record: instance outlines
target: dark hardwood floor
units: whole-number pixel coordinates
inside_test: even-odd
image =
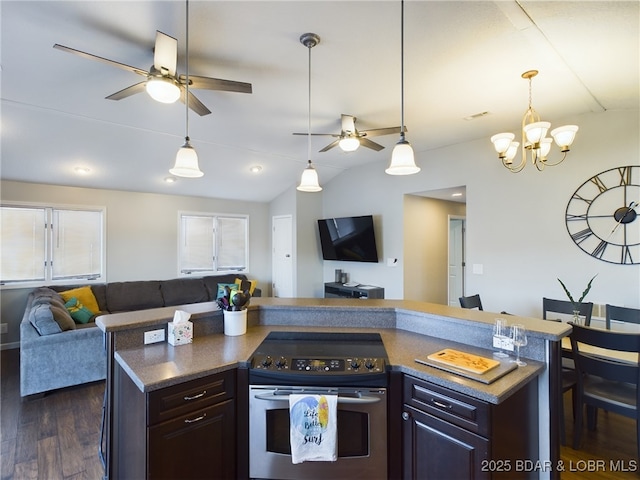
[[[22,400],[19,393],[19,350],[13,349],[0,351],[0,398],[1,420],[0,427],[1,443],[0,458],[2,479],[26,480],[30,479],[49,480],[100,480],[104,473],[98,454],[99,432],[104,389],[104,382],[100,382],[58,390],[36,399]],[[640,467],[636,454],[635,424],[632,420],[612,413],[600,412],[597,431],[584,431],[580,450],[562,446],[561,457],[566,469],[562,476],[562,480],[640,479]],[[571,416],[570,394],[564,397],[565,403],[567,444],[571,445],[573,434],[573,423]],[[613,471],[616,469],[638,470],[633,472]]]
[[[43,480],[99,480],[105,475],[98,455],[99,433],[104,391],[104,381],[55,391],[39,398],[22,400],[19,391],[19,349],[2,350],[0,357],[0,398],[1,420],[0,427],[1,443],[0,448],[1,478],[20,480],[36,479]]]

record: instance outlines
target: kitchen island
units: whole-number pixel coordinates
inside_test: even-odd
[[[486,356],[492,349],[492,327],[496,314],[418,302],[385,300],[303,299],[255,298],[249,310],[249,327],[246,334],[238,337],[227,337],[222,334],[222,313],[208,307],[186,306],[180,309],[191,311],[195,329],[194,343],[176,347],[164,343],[143,345],[143,331],[159,328],[172,320],[174,309],[161,309],[102,316],[96,321],[105,334],[110,362],[107,387],[107,459],[113,446],[114,372],[119,371],[127,377],[138,392],[148,394],[245,366],[255,349],[269,332],[276,330],[352,332],[375,330],[381,334],[388,356],[392,375],[401,374],[492,405],[501,405],[526,387],[537,396],[531,403],[537,410],[538,460],[553,463],[560,453],[555,437],[558,429],[550,421],[553,415],[553,375],[559,342],[571,331],[568,325],[529,318],[509,317],[509,323],[523,323],[529,329],[529,345],[522,350],[529,365],[517,369],[488,385],[414,361],[442,348],[454,348]],[[554,471],[539,472],[538,478],[554,478]]]

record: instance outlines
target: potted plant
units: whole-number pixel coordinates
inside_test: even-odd
[[[595,278],[597,274],[591,278],[581,296],[576,302],[572,295],[567,288],[563,282],[559,278],[557,279],[563,288],[569,300],[573,306],[573,322],[580,325],[580,313],[579,309],[582,302],[591,289],[592,283]]]

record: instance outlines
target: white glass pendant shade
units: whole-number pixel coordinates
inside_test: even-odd
[[[520,143],[518,142],[511,142],[507,149],[505,153],[505,160],[504,160],[506,164],[511,164],[517,153]]]
[[[491,137],[491,142],[492,142],[497,153],[502,154],[506,152],[511,144],[515,136],[513,133],[499,133]]]
[[[557,128],[551,131],[551,134],[557,144],[563,152],[568,151],[570,146],[573,142],[575,138],[576,132],[578,131],[579,127],[575,125],[566,125]]]
[[[345,137],[340,140],[339,145],[342,150],[346,152],[351,152],[357,150],[360,145],[360,140],[356,137]]]
[[[393,150],[390,166],[384,171],[390,175],[411,175],[419,172],[420,168],[415,163],[413,150],[409,142],[402,138],[396,145]]]
[[[542,122],[536,122],[526,125],[523,130],[524,130],[527,139],[530,143],[535,144],[539,143],[541,139],[545,137],[550,126],[549,122],[540,121]]]
[[[180,97],[180,89],[172,79],[161,77],[150,77],[146,83],[146,92],[155,100],[162,103],[175,103]]]
[[[313,166],[310,159],[307,166],[304,170],[301,177],[301,181],[297,189],[297,190],[305,192],[318,192],[322,190],[322,187],[320,187],[319,182],[318,175],[316,170]]]
[[[550,138],[543,138],[540,142],[540,156],[542,159],[546,159],[551,149],[551,145],[553,140]]]
[[[180,148],[176,156],[176,161],[174,167],[168,171],[173,175],[181,177],[194,178],[202,177],[205,174],[199,169],[198,162],[198,157],[196,151],[191,145],[187,136],[185,144]]]

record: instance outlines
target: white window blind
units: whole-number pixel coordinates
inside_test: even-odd
[[[205,274],[209,272],[216,273],[227,271],[245,271],[248,267],[248,217],[210,214],[192,214],[180,213],[179,263],[179,274],[186,274],[196,273]]]
[[[0,282],[4,285],[13,285],[63,283],[70,280],[79,279],[101,280],[104,276],[104,210],[65,209],[50,207],[18,206],[3,205],[0,209],[1,227],[0,235],[1,255]]]
[[[46,235],[45,228],[47,222],[45,208],[23,208],[3,207],[0,212],[0,220],[1,230],[0,234],[1,248],[1,269],[0,274],[2,282],[9,281],[25,282],[30,281],[45,281],[45,275]]]

